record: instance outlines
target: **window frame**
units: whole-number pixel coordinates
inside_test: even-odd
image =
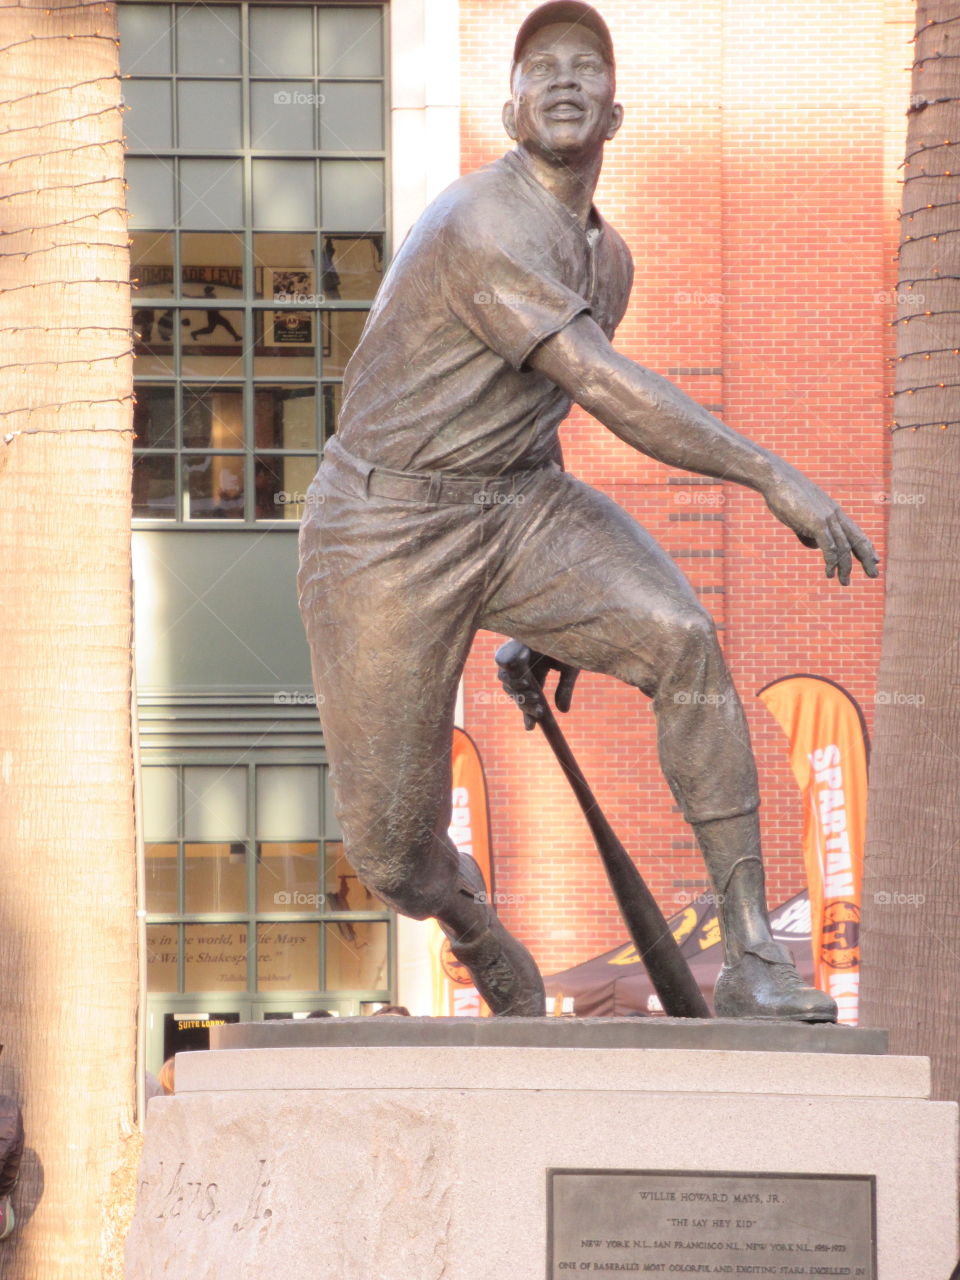
[[[185,313],[205,310],[200,297],[183,294],[182,235],[231,234],[242,237],[243,292],[241,301],[217,297],[217,310],[244,318],[240,370],[227,374],[183,372],[185,348],[180,338],[173,343],[170,373],[134,372],[134,393],[140,388],[172,388],[174,395],[175,443],[157,448],[139,447],[134,439],[134,464],[143,457],[174,460],[173,516],[135,515],[134,530],[192,529],[243,530],[298,529],[304,504],[285,500],[275,516],[256,516],[257,459],[261,457],[281,467],[287,458],[310,458],[314,472],[326,442],[336,429],[335,412],[342,393],[343,373],[326,375],[321,347],[326,317],[338,312],[368,314],[373,299],[325,299],[312,307],[257,296],[258,267],[254,237],[267,234],[312,236],[315,282],[319,287],[324,241],[329,236],[348,238],[380,237],[380,278],[391,258],[392,173],[390,160],[391,74],[389,5],[359,0],[213,0],[240,10],[240,72],[179,72],[176,62],[176,34],[172,40],[170,72],[132,72],[133,79],[162,80],[171,84],[173,147],[154,150],[130,147],[126,153],[131,159],[167,158],[173,167],[174,225],[165,227],[130,227],[131,235],[172,235],[172,282],[170,295],[132,294],[132,311],[172,312],[176,323]],[[176,133],[176,98],[179,81],[239,80],[243,118],[241,141],[249,143],[252,85],[283,79],[318,86],[322,83],[369,83],[382,85],[382,148],[378,150],[269,150],[244,145],[233,151],[179,148]],[[315,49],[318,33],[316,15],[325,8],[370,9],[381,14],[382,74],[377,76],[315,74],[301,77],[251,72],[250,9],[276,6],[310,11]],[[311,230],[254,227],[253,219],[253,161],[267,159],[309,161],[313,164],[315,199],[319,217],[323,161],[371,161],[382,166],[384,202],[381,230],[336,231],[325,228],[321,219]],[[179,166],[181,159],[232,159],[242,164],[241,192],[246,219],[242,228],[218,231],[180,226]],[[244,449],[223,449],[213,446],[188,449],[182,445],[183,404],[189,388],[241,389],[244,436]],[[188,480],[183,458],[206,455],[242,458],[244,517],[186,515]],[[256,444],[256,393],[259,388],[314,389],[314,449]],[[309,312],[315,324],[311,373],[257,372],[255,361],[269,315]],[[191,8],[181,0],[120,0],[129,4],[162,4],[172,13],[172,31],[177,27],[176,7]]]
[[[236,1001],[283,1005],[291,1001],[322,1007],[322,1003],[392,1001],[397,983],[397,936],[396,913],[387,907],[369,910],[328,910],[326,902],[315,911],[257,911],[258,845],[277,841],[260,841],[257,832],[256,769],[262,767],[310,765],[319,769],[319,832],[316,838],[322,860],[328,844],[342,842],[341,835],[331,835],[326,810],[330,766],[314,752],[244,752],[239,755],[219,751],[196,752],[150,752],[141,767],[176,769],[176,837],[152,840],[144,831],[144,848],[157,844],[177,845],[177,911],[157,912],[149,910],[144,900],[144,926],[167,925],[177,932],[177,990],[167,992],[146,987],[150,1001],[198,1001],[203,1005]],[[205,842],[185,835],[185,768],[207,767],[246,771],[245,834],[243,840],[246,864],[246,909],[242,911],[186,912],[185,845]],[[316,924],[320,930],[317,979],[325,983],[309,990],[279,990],[258,988],[258,925],[269,924],[297,925]],[[332,990],[325,985],[327,966],[326,926],[340,922],[385,924],[387,929],[386,985],[379,988],[347,988]],[[247,930],[245,988],[185,990],[186,966],[185,926],[243,925]],[[149,948],[144,963],[149,984]]]

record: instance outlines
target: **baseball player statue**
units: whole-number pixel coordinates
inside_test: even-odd
[[[660,462],[755,489],[778,519],[824,556],[827,576],[848,584],[854,556],[871,578],[878,574],[873,545],[833,500],[789,464],[729,428],[664,379],[617,353],[610,341],[628,305],[633,263],[624,242],[591,203],[606,146],[620,127],[611,36],[601,16],[586,3],[543,3],[518,31],[503,124],[516,149],[455,182],[425,210],[391,263],[346,373],[340,423],[308,494],[301,534],[300,597],[346,854],[364,885],[397,911],[416,918],[436,917],[494,1014],[543,1014],[543,983],[531,955],[502,925],[448,840],[452,727],[459,677],[478,628],[517,637],[542,673],[545,663],[561,672],[556,704],[566,710],[578,668],[615,676],[653,700],[662,771],[694,832],[719,899],[725,961],[714,993],[717,1015],[833,1022],[837,1009],[828,995],[805,985],[768,926],[759,836],[757,776],[745,718],[708,615],[680,570],[649,534],[614,502],[561,469],[557,429],[575,401],[621,439]]]

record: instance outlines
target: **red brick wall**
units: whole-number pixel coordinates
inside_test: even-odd
[[[615,341],[619,350],[672,379],[731,425],[800,467],[836,497],[883,549],[890,345],[888,293],[895,285],[897,165],[902,157],[913,5],[905,0],[725,0],[674,0],[639,8],[630,0],[607,0],[599,6],[613,31],[625,124],[608,150],[595,202],[634,252],[636,275],[632,303]],[[735,486],[694,482],[633,452],[578,409],[562,430],[567,467],[620,502],[672,552],[721,626],[724,648],[748,714],[760,772],[770,902],[775,905],[803,887],[800,806],[781,731],[753,695],[768,681],[799,670],[824,675],[848,687],[871,720],[883,590],[860,575],[846,591],[823,576],[822,563],[769,515],[759,496]],[[618,944],[626,937],[582,819],[539,734],[523,734],[519,714],[497,692],[492,654],[500,638],[482,633],[465,675],[465,724],[480,746],[488,770],[498,888],[516,900],[502,909],[505,920],[530,945],[545,972],[553,972]],[[669,915],[707,885],[702,863],[657,766],[653,717],[642,695],[609,679],[584,674],[563,727],[609,818]],[[522,0],[461,0],[462,168],[468,172],[508,149],[500,122],[514,31],[531,5]]]

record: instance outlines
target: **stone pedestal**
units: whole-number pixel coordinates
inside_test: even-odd
[[[429,1020],[388,1018],[256,1024],[220,1028],[217,1042],[239,1046],[177,1056],[177,1095],[149,1103],[137,1211],[127,1244],[127,1280],[529,1280],[548,1276],[548,1170],[579,1170],[850,1175],[875,1177],[878,1280],[946,1280],[957,1259],[957,1107],[929,1100],[928,1060],[885,1056],[881,1034],[841,1028],[660,1020]],[[843,1275],[842,1258],[827,1260],[832,1272],[809,1254],[777,1258],[757,1244],[739,1275]],[[662,1271],[715,1271],[708,1254],[693,1254],[690,1264],[665,1262]]]

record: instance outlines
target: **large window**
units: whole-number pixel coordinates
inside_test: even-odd
[[[391,913],[361,885],[344,858],[342,842],[330,801],[326,767],[309,764],[240,763],[149,766],[143,769],[143,818],[145,837],[148,989],[151,993],[258,996],[268,1005],[275,994],[378,1000],[390,999]]]
[[[382,275],[385,249],[385,146],[384,25],[381,7],[360,5],[129,3],[119,9],[126,124],[134,313],[136,382],[134,516],[147,520],[244,522],[297,519],[324,440],[335,429],[343,373]]]

